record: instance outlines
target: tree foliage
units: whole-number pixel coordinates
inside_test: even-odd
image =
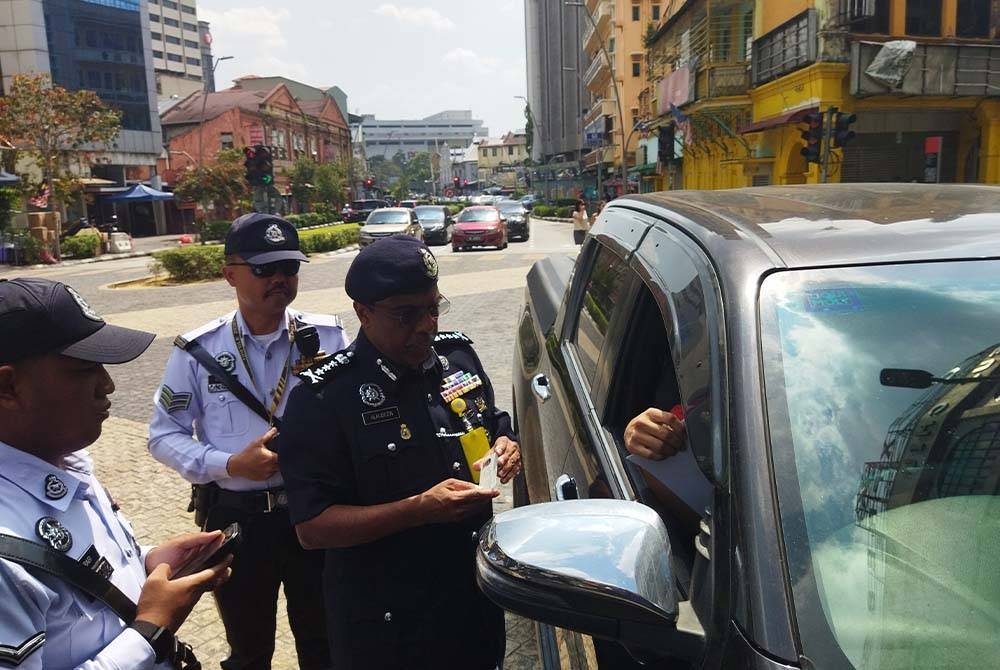
[[[197,202],[207,211],[210,206],[221,207],[234,207],[243,199],[249,196],[248,186],[244,178],[243,153],[238,149],[224,149],[216,155],[214,162],[195,167],[184,174],[175,185],[174,192],[179,199]]]
[[[534,140],[534,121],[530,106],[527,102],[524,111],[526,121],[525,124],[526,146],[526,150],[528,157],[525,162],[526,165],[530,164]]]
[[[121,126],[121,114],[108,108],[94,92],[86,90],[70,91],[52,83],[48,74],[35,75],[15,75],[9,93],[0,99],[0,136],[14,146],[19,156],[32,160],[41,174],[40,179],[48,184],[52,193],[53,209],[59,209],[62,203],[79,193],[83,189],[80,179],[72,170],[73,165],[89,158],[85,151],[99,151],[102,145],[108,145],[118,136]],[[30,191],[37,191],[40,184],[26,180],[23,186]]]
[[[311,158],[301,157],[296,160],[288,174],[291,193],[298,204],[307,209],[314,199],[315,176],[317,171],[317,164]]]

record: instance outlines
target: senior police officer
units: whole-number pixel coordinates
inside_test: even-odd
[[[520,470],[520,453],[508,414],[495,408],[493,390],[468,337],[458,332],[437,333],[437,320],[450,304],[438,291],[436,259],[422,242],[404,235],[379,240],[359,252],[348,271],[345,287],[362,327],[351,347],[303,372],[304,383],[292,391],[279,461],[287,485],[292,518],[303,546],[328,549],[324,586],[334,667],[373,670],[384,668],[461,668],[467,670],[494,668],[502,661],[505,638],[503,614],[477,588],[474,575],[475,532],[491,516],[491,499],[500,492],[473,484],[473,471],[463,454],[459,436],[475,421],[487,429],[497,460],[500,479],[505,483]],[[472,414],[461,417],[448,408],[448,399],[461,396]]]
[[[156,397],[149,439],[150,453],[195,485],[193,500],[197,520],[208,531],[239,521],[245,537],[233,567],[233,579],[215,593],[232,652],[221,666],[228,670],[270,668],[274,647],[278,587],[283,583],[300,667],[307,670],[330,666],[320,584],[323,558],[320,552],[302,550],[289,520],[274,442],[290,388],[298,381],[290,372],[295,360],[313,353],[302,351],[305,332],[318,333],[321,348],[333,352],[348,344],[337,317],[306,314],[289,308],[297,293],[299,265],[308,259],[300,252],[296,228],[278,216],[256,213],[236,218],[226,236],[224,277],[235,290],[238,308],[177,339]]]
[[[194,533],[179,537],[150,550],[139,548],[131,528],[93,474],[93,461],[84,449],[97,440],[109,412],[114,385],[103,364],[130,362],[150,345],[154,335],[107,325],[71,287],[43,279],[0,280],[0,533],[5,534],[0,550],[6,558],[0,559],[0,666],[38,669],[79,667],[135,669],[178,666],[173,636],[203,592],[226,579],[229,561],[187,577],[170,580],[172,570],[205,544],[216,540],[222,533]],[[135,605],[136,620],[128,626],[108,604],[84,594],[70,572],[49,573],[35,566],[54,565],[65,557],[93,571],[83,573],[105,590],[111,584]],[[20,546],[31,563],[23,563],[10,553]],[[49,553],[39,559],[31,554]]]

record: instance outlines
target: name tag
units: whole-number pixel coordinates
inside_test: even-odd
[[[375,410],[367,411],[362,413],[363,424],[367,426],[400,419],[400,415],[398,407],[394,406],[392,407],[382,408]]]

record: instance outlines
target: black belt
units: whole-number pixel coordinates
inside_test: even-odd
[[[241,510],[250,513],[267,513],[287,507],[287,494],[283,487],[262,490],[242,491],[234,491],[216,487],[214,504]]]

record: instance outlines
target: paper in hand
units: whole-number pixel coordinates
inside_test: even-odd
[[[497,460],[497,456],[495,452],[491,450],[482,460],[479,481],[480,488],[499,488],[499,481]]]

